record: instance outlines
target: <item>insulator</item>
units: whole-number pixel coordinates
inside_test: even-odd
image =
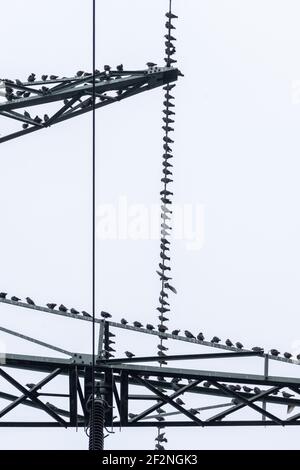
[[[105,422],[104,421],[105,412],[104,407],[104,401],[100,398],[95,398],[94,401],[93,406],[91,406],[89,426],[89,450],[93,450],[100,451],[104,449],[104,435],[103,431]]]

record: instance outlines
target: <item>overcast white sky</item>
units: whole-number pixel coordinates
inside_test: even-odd
[[[174,281],[179,293],[173,300],[171,327],[187,328],[195,333],[202,329],[205,335],[240,340],[247,346],[260,345],[296,352],[300,351],[299,312],[300,251],[299,198],[300,145],[299,138],[300,114],[297,91],[300,74],[300,6],[298,0],[174,0],[174,10],[180,17],[177,30],[179,67],[185,74],[177,88],[174,202],[178,204],[204,205],[205,244],[201,250],[188,250],[184,240],[173,242],[172,259]],[[23,298],[29,295],[42,305],[52,300],[89,311],[91,303],[91,116],[85,116],[0,146],[1,172],[0,198],[1,204],[1,248],[0,289]],[[24,79],[32,72],[71,75],[80,69],[91,70],[91,0],[22,1],[11,0],[1,4],[1,78]],[[161,125],[162,91],[156,90],[97,112],[97,204],[118,204],[119,197],[126,197],[129,204],[157,204],[160,190],[162,139]],[[97,241],[97,307],[111,312],[116,322],[124,315],[129,321],[155,322],[159,283],[155,273],[160,247],[156,240]],[[150,60],[163,64],[163,37],[167,0],[97,0],[97,66],[122,64],[129,69],[140,69]],[[168,430],[168,448],[204,449],[227,448],[298,448],[298,429],[229,428],[198,429]],[[78,323],[0,306],[1,324],[72,350],[90,351],[91,331]],[[0,429],[0,449],[86,449],[87,440],[82,430]],[[152,448],[155,430],[123,430],[106,439],[106,447],[111,449]],[[155,342],[144,343],[142,339],[120,336],[118,354],[132,348],[138,355],[155,352]],[[40,348],[34,348],[1,334],[2,346],[9,352],[49,354]],[[274,368],[277,373],[299,375],[298,367]],[[3,117],[0,121],[0,135],[5,134],[8,124]],[[24,384],[36,380],[36,376],[21,375]],[[175,350],[189,352],[196,349],[181,346]],[[34,411],[23,410],[24,417],[34,416]],[[193,367],[204,367],[194,361]]]

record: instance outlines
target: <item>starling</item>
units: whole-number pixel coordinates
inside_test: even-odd
[[[134,321],[133,324],[135,327],[140,328],[144,326],[139,322],[137,321]]]
[[[33,383],[29,383],[25,385],[27,386],[26,387],[30,389],[35,387],[37,385]]]
[[[30,82],[34,82],[35,80],[35,74],[33,73],[31,73],[28,77],[27,81]]]
[[[168,283],[165,283],[165,288],[169,289],[170,290],[175,294],[177,294],[177,290],[172,286]]]
[[[15,296],[12,296],[11,299],[12,301],[19,302],[21,299]]]
[[[81,71],[81,70],[77,72],[76,75],[77,77],[81,77],[84,73],[84,71]]]
[[[298,361],[300,361],[300,354],[299,354],[296,356]]]
[[[187,330],[185,330],[185,333],[184,331],[186,337],[190,339],[195,339],[195,337],[192,333]]]
[[[168,330],[168,327],[167,327],[163,325],[158,325],[158,330],[163,333]]]
[[[92,316],[88,313],[86,311],[82,311],[82,313],[84,317],[88,317],[91,318]]]
[[[43,81],[46,81],[48,77],[48,75],[42,75],[41,77]]]
[[[254,389],[253,389],[255,394],[257,394],[261,393],[261,389],[258,387],[254,387]]]
[[[25,129],[27,129],[29,126],[29,124],[25,123],[23,125],[22,123],[22,128]]]
[[[236,342],[236,346],[238,349],[242,349],[244,347],[242,343],[238,342]]]
[[[5,299],[7,295],[7,293],[1,292],[0,294],[0,298]]]
[[[243,386],[243,390],[247,393],[253,392],[252,391],[252,389],[251,388],[247,386]]]
[[[147,329],[151,331],[155,329],[155,327],[151,324],[147,324],[146,326],[146,330]]]
[[[126,357],[131,358],[132,358],[136,355],[134,354],[129,351],[125,351],[125,353]]]
[[[157,66],[157,64],[152,62],[147,62],[146,64],[148,68],[152,68],[156,66]]]
[[[33,300],[29,297],[26,297],[26,300],[29,305],[33,305],[34,307],[35,304]]]
[[[216,336],[214,336],[211,341],[211,343],[218,343],[222,340]]]
[[[286,353],[285,351],[284,356],[286,359],[291,359],[292,355],[291,353],[287,352]]]
[[[211,383],[207,381],[206,380],[203,384],[203,387],[208,388],[211,386]]]
[[[228,347],[232,347],[233,345],[233,344],[230,339],[227,339],[225,342],[225,343]]]
[[[262,353],[264,352],[264,348],[256,346],[252,348],[252,351]]]
[[[125,325],[129,322],[125,319],[123,317],[121,320],[121,324],[124,325]]]
[[[62,303],[59,307],[59,310],[62,312],[67,312],[68,310]]]
[[[179,19],[177,18],[179,17],[174,14],[170,12],[167,12],[165,16],[170,19]]]
[[[282,394],[284,398],[291,398],[295,396],[296,395],[291,394],[287,392],[283,391]]]
[[[158,307],[157,309],[161,314],[162,312],[162,314],[170,311],[171,310],[164,307]]]
[[[271,355],[272,355],[276,357],[281,353],[276,349],[271,349],[270,351]]]
[[[162,252],[160,253],[160,257],[164,260],[170,261],[170,257],[169,257]]]
[[[199,341],[203,341],[205,339],[204,336],[202,332],[200,332],[197,336],[197,338]]]
[[[53,303],[49,303],[48,302],[47,307],[52,310],[55,309],[55,308],[57,304]]]
[[[116,67],[117,71],[122,72],[124,69],[123,64],[121,64]]]
[[[44,122],[50,121],[49,120],[50,118],[49,117],[46,113],[44,116]]]
[[[110,318],[113,316],[107,312],[103,311],[102,310],[101,315],[103,318]]]
[[[163,351],[167,351],[168,349],[168,348],[160,344],[159,345],[158,343],[157,348]]]
[[[177,404],[181,406],[185,404],[186,403],[182,402],[184,401],[179,398],[178,397],[175,401]]]
[[[159,266],[161,270],[165,271],[169,270],[170,272],[171,268],[167,266],[166,266],[161,263],[159,263]],[[161,246],[163,246],[162,244]]]
[[[24,92],[23,96],[25,97],[23,98],[28,98],[30,96],[30,92]]]
[[[179,335],[180,330],[178,329],[176,329],[172,331],[172,335],[177,336]]]
[[[59,77],[55,75],[50,75],[50,80],[55,80]]]
[[[199,414],[199,411],[193,408],[190,408],[189,411],[191,414],[195,415]]]
[[[71,308],[70,312],[73,314],[78,315],[79,313],[80,312],[75,309],[76,308]]]

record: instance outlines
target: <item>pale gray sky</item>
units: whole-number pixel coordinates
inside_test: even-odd
[[[258,345],[300,352],[299,303],[300,260],[299,237],[300,105],[293,87],[300,78],[300,6],[297,0],[174,0],[174,10],[180,17],[177,30],[179,67],[185,74],[176,88],[175,203],[204,204],[205,245],[198,251],[187,250],[185,241],[174,241],[172,248],[173,279],[179,293],[173,300],[171,327],[187,328],[192,331],[240,340],[247,346]],[[0,289],[22,297],[29,295],[41,304],[54,301],[89,310],[91,305],[91,119],[88,115],[0,146],[1,172],[1,247]],[[1,6],[1,78],[25,78],[32,72],[71,75],[80,69],[91,69],[91,3],[85,0],[11,1]],[[97,112],[97,204],[117,204],[120,196],[126,196],[130,204],[157,204],[159,198],[162,144],[161,121],[162,91],[156,90]],[[97,306],[114,314],[114,318],[155,322],[159,283],[155,273],[160,247],[156,240],[126,241],[102,241],[97,243]],[[97,66],[122,64],[129,69],[140,69],[149,59],[163,64],[163,37],[167,0],[112,0],[105,2],[97,0]],[[298,428],[227,428],[197,429],[168,429],[168,447],[173,449],[258,448],[298,448]],[[90,330],[72,320],[67,321],[1,306],[1,324],[66,348],[90,351]],[[87,440],[82,430],[0,429],[0,449],[87,449]],[[152,448],[156,430],[123,430],[106,439],[106,448]],[[118,353],[131,348],[139,355],[155,352],[155,341],[137,337],[119,336]],[[1,342],[8,352],[49,354],[43,350],[1,334]],[[273,367],[276,373],[299,375],[298,367]],[[18,409],[13,418],[34,416],[34,411]],[[20,373],[20,380],[33,382],[37,378]],[[200,349],[181,346],[175,351],[192,352]],[[0,134],[4,134],[8,123],[1,117]],[[252,362],[249,371],[257,372]],[[194,361],[192,367],[204,366]],[[243,366],[235,362],[235,370]]]

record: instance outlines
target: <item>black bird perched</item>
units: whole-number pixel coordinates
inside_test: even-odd
[[[161,242],[166,245],[169,245],[170,243],[171,242],[164,238],[161,238]]]
[[[162,312],[162,314],[170,311],[171,310],[164,307],[158,307],[157,309],[161,314]]]
[[[46,81],[48,77],[48,75],[42,75],[41,77],[43,81]]]
[[[160,344],[159,345],[158,343],[157,348],[163,351],[167,351],[168,349],[168,348]]]
[[[59,307],[59,310],[63,312],[67,312],[68,310],[62,303]]]
[[[73,314],[79,315],[77,314],[79,314],[79,310],[78,312],[75,308],[71,308],[70,312]]]
[[[165,283],[165,288],[169,289],[170,290],[175,294],[177,294],[177,290],[172,286],[168,283]]]
[[[113,316],[107,312],[103,311],[102,310],[101,315],[103,318],[110,318]]]
[[[286,352],[285,351],[284,356],[286,359],[290,359],[292,356],[292,354],[288,352]]]
[[[170,19],[178,19],[178,16],[170,12],[167,12],[165,16]]]
[[[57,304],[53,303],[49,303],[48,302],[47,307],[52,310],[55,309],[55,308]]]
[[[296,356],[298,361],[299,359],[300,361],[300,354],[299,354]]]
[[[91,315],[85,311],[82,311],[83,316],[86,317],[91,317]]]
[[[162,315],[160,315],[159,318],[160,321],[163,322],[169,321],[169,318],[166,317]]]
[[[197,336],[197,338],[199,341],[203,341],[205,339],[204,336],[202,332],[200,332]]]
[[[176,329],[172,331],[172,335],[177,336],[179,335],[180,330],[178,329]]]
[[[26,98],[30,96],[30,92],[26,92],[28,91],[24,92],[23,96],[25,97],[23,98]]]
[[[170,34],[166,34],[164,37],[169,41],[176,41],[177,39],[171,35]],[[173,85],[172,85],[173,87],[175,86]]]
[[[84,71],[81,71],[81,70],[77,72],[76,75],[77,77],[81,77],[84,73]]]
[[[295,396],[296,395],[291,394],[287,392],[283,391],[282,394],[284,398],[291,398]]]
[[[25,385],[27,386],[26,387],[30,389],[36,386],[37,385],[33,383],[29,383]]]
[[[49,117],[46,113],[44,116],[44,122],[50,121],[49,120],[50,118]]]
[[[210,388],[211,384],[210,382],[206,381],[203,383],[203,386],[206,388]]]
[[[251,388],[247,386],[243,386],[243,390],[247,393],[248,393],[252,392],[252,388]]]
[[[199,414],[199,411],[193,408],[190,408],[189,411],[191,414],[195,415]]]
[[[165,27],[168,29],[176,29],[169,20],[167,23],[166,21]]]
[[[270,351],[271,355],[276,356],[276,357],[281,353],[276,349],[271,349]]]
[[[43,121],[42,120],[39,116],[35,116],[34,121],[35,122],[39,124]]]
[[[1,292],[0,294],[0,298],[5,299],[7,295],[7,293]]]
[[[146,330],[147,329],[151,331],[155,329],[155,327],[151,324],[147,324],[146,326]]]
[[[225,342],[226,345],[230,347],[234,346],[233,345],[233,344],[230,339],[227,339]]]
[[[23,125],[22,123],[22,128],[25,129],[27,129],[29,126],[29,124],[25,123]]]
[[[26,297],[26,300],[29,305],[35,305],[34,301],[29,297]]]
[[[176,401],[177,405],[184,405],[185,404],[184,401],[181,400],[181,398],[176,398],[175,403]]]
[[[242,349],[244,347],[242,343],[240,342],[236,342],[236,346],[238,349]]]
[[[125,325],[129,322],[125,319],[123,317],[121,320],[121,324],[124,325]]]
[[[159,442],[160,442],[164,439],[165,433],[166,432],[159,434],[156,438],[155,440]]]
[[[262,353],[264,352],[264,348],[256,346],[252,348],[252,351]]]
[[[159,263],[160,270],[161,269],[164,271],[169,270],[170,272],[171,268],[167,266],[166,266],[161,263]],[[162,244],[161,246],[163,246]]]
[[[116,67],[118,72],[119,70],[120,72],[124,70],[123,64],[121,64]]]
[[[164,260],[170,261],[170,257],[169,257],[162,252],[160,253],[160,257]]]
[[[190,339],[195,339],[195,337],[192,333],[187,330],[185,330],[185,333],[184,331],[186,337]]]
[[[33,73],[31,73],[28,77],[27,81],[30,82],[34,82],[35,80],[35,76],[37,76]]]
[[[129,358],[132,358],[136,355],[134,354],[129,351],[125,351],[125,355]]]
[[[159,350],[157,354],[159,355],[157,356],[163,357],[167,356],[166,355],[164,352],[160,351]]]
[[[255,394],[257,394],[261,393],[261,389],[258,387],[254,387],[254,389],[253,389]]]
[[[138,328],[144,327],[143,326],[140,322],[136,321],[132,323],[134,324],[133,325]]]
[[[167,84],[167,85],[163,87],[163,90],[167,91],[171,91],[174,87],[175,89],[176,84]]]
[[[156,66],[157,66],[157,64],[152,62],[147,62],[146,64],[148,68],[152,68]]]
[[[12,296],[11,299],[12,301],[19,302],[21,299],[15,296]]]
[[[168,330],[168,327],[167,327],[163,325],[158,325],[158,330],[163,333]]]
[[[164,298],[168,298],[169,296],[167,293],[162,290],[160,292],[160,296]]]
[[[211,343],[218,343],[222,340],[216,336],[214,336],[211,341]]]
[[[50,75],[50,80],[55,80],[59,77],[55,75]]]
[[[104,65],[104,70],[108,72],[112,69],[111,68],[109,65]]]

